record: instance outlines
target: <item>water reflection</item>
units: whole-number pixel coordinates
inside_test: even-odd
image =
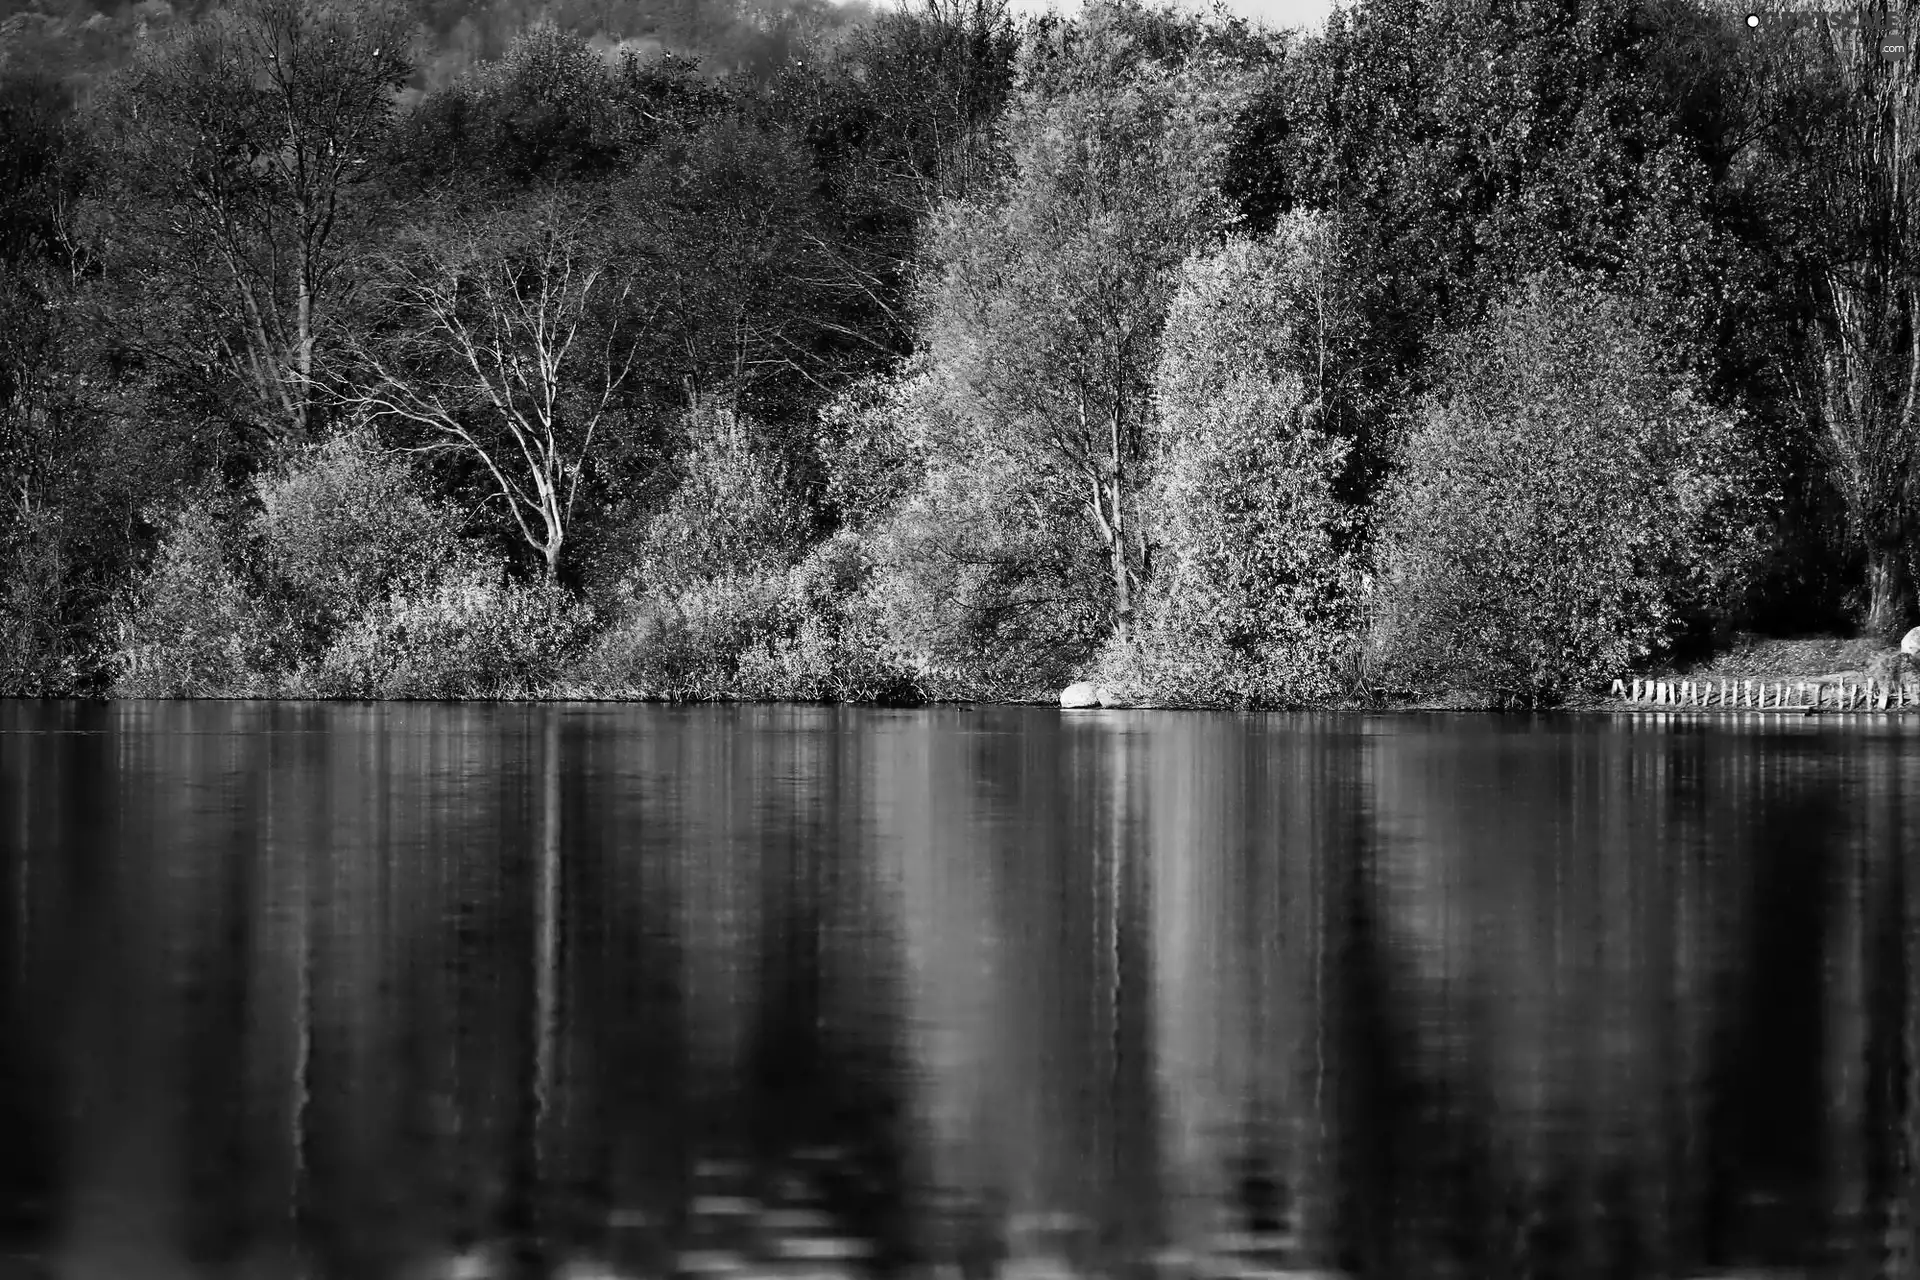
[[[1920,1146],[1920,982],[1915,982],[1920,736],[1895,719],[1837,730],[1769,717],[1718,725],[1565,719],[1340,719],[996,710],[0,703],[0,1272],[85,1277],[363,1277],[756,1274],[1483,1277],[1910,1274]]]

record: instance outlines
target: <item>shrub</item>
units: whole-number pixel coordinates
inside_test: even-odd
[[[372,604],[332,644],[316,669],[299,676],[304,692],[327,697],[411,698],[510,698],[543,696],[585,641],[593,622],[592,611],[551,585],[509,582],[499,568],[478,568]]]
[[[905,664],[887,652],[877,617],[864,597],[872,566],[857,538],[845,533],[825,542],[792,570],[735,574],[694,583],[674,593],[648,593],[631,601],[625,619],[607,632],[569,673],[569,686],[601,695],[689,700],[735,697],[835,701],[912,701],[918,696]]]
[[[1302,323],[1294,301],[1301,279],[1323,269],[1314,225],[1295,223],[1272,243],[1241,242],[1189,263],[1170,313],[1156,383],[1162,466],[1155,497],[1161,563],[1145,602],[1137,644],[1131,655],[1110,646],[1099,673],[1110,680],[1144,685],[1156,695],[1205,704],[1297,705],[1324,701],[1338,692],[1342,665],[1359,631],[1353,512],[1334,495],[1349,446],[1317,429],[1321,408],[1288,363]]]
[[[396,593],[417,592],[438,575],[464,575],[477,566],[473,552],[459,537],[459,515],[446,504],[431,501],[417,490],[402,456],[384,450],[365,432],[354,429],[309,450],[258,488],[262,512],[257,522],[267,583],[288,617],[303,662],[319,657],[334,636],[366,607]]]
[[[1496,691],[1535,704],[1618,675],[1670,643],[1712,598],[1742,552],[1747,528],[1733,417],[1707,407],[1628,301],[1560,280],[1536,276],[1521,296],[1453,344],[1446,381],[1415,427],[1389,498],[1382,530],[1382,636],[1391,667],[1418,684],[1448,683]]]
[[[170,522],[154,562],[123,607],[113,664],[115,694],[127,697],[259,696],[275,693],[279,627],[236,564],[242,559],[230,525],[222,525],[214,499],[203,497],[189,502]]]
[[[622,618],[598,640],[568,674],[568,684],[603,696],[686,700],[705,700],[737,696],[741,656],[752,647],[771,643],[790,625],[784,615],[784,575],[738,574],[691,583],[674,592],[649,592],[630,601]]]
[[[687,446],[677,464],[681,480],[664,509],[650,524],[642,544],[638,576],[643,590],[672,594],[698,583],[748,575],[773,566],[784,569],[803,552],[812,521],[781,460],[753,444],[749,423],[728,409],[702,405],[689,417]]]
[[[1083,534],[1084,515],[1063,493],[1020,476],[1016,464],[982,459],[975,463],[955,462],[931,467],[926,482],[874,536],[875,579],[871,597],[890,649],[909,656],[918,683],[930,696],[950,698],[1051,696],[1111,633],[1110,602],[1104,589],[1110,569],[1101,546]]]
[[[458,536],[456,513],[418,493],[402,460],[355,431],[305,451],[258,486],[259,510],[218,512],[212,498],[192,502],[176,519],[123,615],[116,691],[131,696],[325,696],[392,697],[516,696],[538,690],[576,647],[590,615],[553,590],[512,585]]]
[[[927,411],[923,402],[929,386],[925,369],[897,378],[874,378],[855,383],[822,409],[816,447],[826,474],[825,496],[827,505],[845,527],[863,529],[878,525],[924,482],[924,451],[915,429],[918,416]]]
[[[739,678],[741,689],[750,696],[817,701],[908,703],[920,702],[922,693],[905,656],[888,642],[882,617],[868,592],[874,568],[868,546],[850,530],[823,542],[787,575],[785,599],[790,627],[767,644],[748,649],[743,656]]]

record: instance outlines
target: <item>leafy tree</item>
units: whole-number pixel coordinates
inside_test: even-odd
[[[1101,24],[1096,8],[1093,34],[1066,59],[1043,63],[1033,76],[1053,89],[1023,93],[1009,117],[1013,175],[1000,197],[945,205],[929,227],[930,264],[921,302],[923,342],[958,434],[932,441],[936,451],[985,457],[1039,490],[1031,499],[1043,507],[1076,507],[1107,565],[1105,589],[1090,581],[1077,589],[1101,594],[1112,632],[1126,639],[1150,555],[1139,501],[1146,484],[1151,371],[1179,265],[1189,252],[1221,232],[1227,213],[1212,184],[1235,99],[1233,71],[1205,61],[1167,65],[1130,55],[1131,37],[1120,22]]]
[[[1347,393],[1331,406],[1338,433],[1356,441],[1360,498],[1389,473],[1404,416],[1427,387],[1438,338],[1479,320],[1516,277],[1559,265],[1588,273],[1615,290],[1662,298],[1661,323],[1710,376],[1747,362],[1739,321],[1766,289],[1737,231],[1741,210],[1722,205],[1704,138],[1688,133],[1717,123],[1682,111],[1655,66],[1674,41],[1655,6],[1566,5],[1554,0],[1474,0],[1461,4],[1366,0],[1332,15],[1322,36],[1307,42],[1274,73],[1239,124],[1225,185],[1257,231],[1294,208],[1325,211],[1338,219],[1359,324],[1334,349]]]
[[[1155,384],[1162,455],[1156,510],[1162,544],[1136,660],[1140,677],[1160,695],[1205,703],[1297,705],[1322,701],[1339,692],[1342,665],[1360,632],[1357,515],[1334,492],[1352,446],[1324,429],[1326,394],[1303,379],[1296,360],[1322,315],[1313,308],[1335,264],[1327,229],[1320,219],[1295,216],[1272,242],[1235,242],[1214,255],[1190,260],[1170,314]]]
[[[1914,591],[1909,559],[1920,546],[1920,150],[1920,74],[1914,61],[1889,61],[1878,54],[1881,40],[1904,40],[1910,49],[1920,34],[1920,4],[1909,1],[1863,8],[1858,23],[1775,24],[1776,37],[1759,46],[1752,112],[1761,144],[1758,166],[1777,191],[1772,229],[1791,268],[1792,297],[1797,306],[1781,362],[1783,378],[1823,447],[1829,476],[1844,504],[1849,534],[1866,561],[1866,629],[1883,637],[1895,637],[1913,621]]]
[[[636,568],[643,590],[672,593],[705,579],[789,566],[800,556],[811,534],[812,519],[781,458],[754,442],[750,425],[732,406],[697,403],[689,413],[688,444],[677,465],[679,481],[669,501],[650,523]]]
[[[676,396],[691,382],[694,396],[704,400],[736,400],[753,415],[769,422],[799,418],[850,367],[859,373],[890,352],[884,338],[868,333],[857,312],[869,290],[818,195],[816,179],[804,151],[786,134],[737,119],[719,119],[689,138],[677,162],[636,187],[631,207],[661,247],[660,325],[674,335],[679,357],[663,367],[672,371]]]
[[[632,120],[624,106],[617,69],[582,36],[542,20],[521,31],[499,61],[481,64],[420,103],[399,128],[392,147],[396,158],[413,170],[416,182],[514,186],[539,181],[605,178],[628,160]]]
[[[921,4],[882,11],[852,37],[840,58],[842,96],[813,120],[808,138],[828,168],[846,173],[852,199],[891,214],[888,225],[912,229],[944,200],[978,195],[1002,176],[1003,162],[995,135],[997,123],[1012,96],[1019,36],[1005,0],[924,0]]]
[[[1624,672],[1672,642],[1712,603],[1725,575],[1740,559],[1746,519],[1733,419],[1710,408],[1633,304],[1566,280],[1536,276],[1525,293],[1454,343],[1448,376],[1415,427],[1381,527],[1382,620],[1392,666],[1419,682],[1450,681],[1539,704]]]
[[[134,297],[129,313],[142,319],[129,340],[164,351],[170,363],[192,371],[217,367],[252,395],[251,425],[275,440],[305,440],[314,428],[327,330],[356,283],[351,245],[380,205],[361,198],[383,155],[398,93],[410,71],[410,24],[396,8],[304,4],[301,0],[242,0],[172,34],[139,59],[108,104],[114,163],[126,184],[106,240]]]

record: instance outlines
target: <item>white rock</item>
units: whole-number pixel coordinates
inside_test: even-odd
[[[1920,660],[1920,627],[1916,627],[1905,634],[1900,644],[1900,649],[1903,654]]]
[[[1100,705],[1100,691],[1094,684],[1087,682],[1079,682],[1067,687],[1060,695],[1060,705],[1064,708],[1088,708]]]

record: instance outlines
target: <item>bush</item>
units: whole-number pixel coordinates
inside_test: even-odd
[[[919,695],[905,664],[887,652],[878,619],[865,597],[872,566],[857,538],[845,533],[827,541],[791,570],[735,574],[698,582],[675,593],[652,593],[633,599],[622,622],[609,631],[569,673],[569,686],[603,696],[703,700],[733,697],[831,701],[915,701]]]
[[[418,592],[439,575],[465,575],[477,567],[476,557],[459,536],[459,516],[449,505],[428,500],[417,490],[402,456],[384,450],[364,431],[348,431],[312,449],[258,487],[262,511],[256,523],[267,587],[288,617],[301,661],[317,659],[336,634],[369,605],[396,593]]]
[[[513,585],[459,536],[456,513],[418,493],[403,462],[362,433],[350,432],[305,452],[257,486],[258,511],[219,510],[215,499],[197,500],[179,514],[125,612],[116,664],[118,693],[137,696],[505,697],[530,695],[545,686],[579,645],[591,614],[553,589]]]
[[[480,568],[372,604],[332,643],[316,670],[300,675],[298,692],[325,697],[404,698],[518,698],[546,696],[566,663],[578,652],[593,625],[592,611],[551,585],[510,583],[498,568]]]
[[[1301,280],[1323,269],[1317,225],[1291,223],[1274,242],[1236,242],[1214,255],[1190,261],[1170,313],[1156,383],[1162,471],[1155,494],[1161,561],[1146,597],[1136,646],[1130,654],[1110,645],[1097,674],[1111,682],[1141,685],[1154,696],[1210,705],[1300,705],[1325,701],[1337,693],[1359,627],[1358,570],[1351,546],[1358,521],[1334,493],[1350,447],[1316,428],[1322,410],[1288,362],[1302,324],[1294,302]]]
[[[267,696],[277,691],[276,642],[282,638],[276,620],[235,565],[242,559],[230,523],[222,523],[216,500],[203,496],[189,502],[171,521],[152,565],[123,608],[113,665],[115,694],[125,697]]]
[[[728,409],[703,406],[690,415],[688,443],[677,464],[680,482],[663,510],[651,521],[642,543],[638,575],[641,590],[672,595],[700,583],[750,575],[772,566],[783,569],[801,555],[813,522],[780,459],[754,445],[749,423]]]
[[[89,603],[67,513],[42,507],[19,519],[11,531],[0,523],[0,696],[55,696],[70,693],[88,681],[99,658]]]
[[[930,469],[926,482],[874,536],[875,579],[871,597],[890,649],[908,656],[922,690],[939,698],[1026,698],[1051,696],[1111,633],[1110,603],[1105,587],[1110,569],[1102,547],[1084,535],[1085,516],[1062,492],[1019,475],[1017,466],[1003,460],[941,464]]]
[[[741,664],[740,685],[749,696],[817,701],[915,703],[923,696],[907,659],[888,642],[882,617],[869,593],[874,568],[869,549],[858,535],[848,531],[822,543],[788,574],[785,586],[786,615],[793,625],[769,643],[746,650]]]
[[[822,409],[816,448],[826,474],[825,497],[828,506],[844,527],[862,529],[876,526],[895,511],[924,481],[924,451],[913,427],[928,388],[925,369],[896,378],[874,378],[855,383]]]
[[[791,626],[784,613],[784,575],[738,574],[688,584],[679,591],[647,593],[629,601],[622,618],[568,672],[568,686],[600,696],[685,701],[737,697],[741,656],[756,646],[769,644]]]
[[[1714,599],[1749,547],[1734,417],[1709,409],[1628,301],[1563,281],[1537,276],[1522,295],[1454,344],[1448,377],[1416,426],[1388,500],[1382,531],[1382,637],[1390,667],[1416,684],[1479,687],[1534,705],[1617,676],[1671,643]]]

